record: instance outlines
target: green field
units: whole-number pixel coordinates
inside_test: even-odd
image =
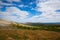
[[[13,28],[14,27],[18,29],[22,29],[31,30],[42,30],[53,31],[60,32],[60,25],[47,25],[49,24],[44,25],[44,23],[42,26],[42,24],[38,26],[39,25],[33,26],[35,25],[30,25],[18,24],[11,24]]]

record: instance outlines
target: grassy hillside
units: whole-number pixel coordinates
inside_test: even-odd
[[[20,29],[33,30],[42,30],[53,31],[60,32],[60,25],[52,24],[43,24],[39,23],[41,24],[35,23],[25,24],[21,24],[14,22],[4,21],[0,21],[0,29]]]
[[[47,31],[43,30],[26,30],[21,29],[17,30],[0,30],[0,40],[60,40],[60,32]]]
[[[39,25],[41,26],[37,25],[38,26],[30,25],[20,24],[18,23],[6,21],[0,21],[0,40],[60,40],[60,26],[58,25]]]
[[[30,25],[26,24],[28,25],[22,24],[14,23],[16,24],[12,23],[11,24],[10,23],[11,27],[18,29],[22,29],[31,30],[42,30],[53,31],[60,32],[60,25],[56,25],[48,24],[37,24],[33,25],[35,24]],[[35,27],[35,25],[36,25],[36,26]]]

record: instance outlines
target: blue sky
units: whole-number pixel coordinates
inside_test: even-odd
[[[39,22],[45,23],[49,22],[47,23],[56,22],[60,22],[60,0],[0,0],[0,19],[12,21],[17,22],[21,22],[19,23],[24,22]]]

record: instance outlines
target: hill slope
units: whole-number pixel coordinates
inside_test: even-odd
[[[13,22],[6,21],[2,20],[0,20],[0,40],[60,40],[60,31],[58,32],[54,31],[55,29],[52,31],[53,30],[49,31],[48,31],[44,29],[46,27],[41,26],[37,27],[39,26],[31,26],[17,23]],[[49,30],[51,29],[53,28],[49,28]],[[42,29],[42,30],[41,31],[41,29]]]

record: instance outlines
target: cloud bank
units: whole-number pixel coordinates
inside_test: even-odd
[[[22,2],[19,0],[6,0],[11,3],[8,4],[7,2],[7,4],[0,1],[0,3],[1,5],[5,5],[8,6],[8,5],[12,7],[6,7],[6,11],[3,12],[1,11],[0,10],[1,14],[0,15],[4,16],[3,17],[3,19],[5,19],[18,22],[41,22],[46,23],[49,22],[47,23],[52,22],[60,22],[60,0],[36,0],[36,8],[31,9],[33,8],[30,9],[40,12],[42,12],[42,14],[31,16],[33,17],[28,18],[30,14],[28,11],[24,11],[19,9],[19,8],[16,7],[16,4],[12,4],[12,2]],[[29,7],[27,5],[21,4],[22,5],[17,5],[22,8],[22,7],[26,6],[24,7]],[[0,6],[1,9],[2,6]],[[29,3],[32,4],[34,3]],[[29,11],[31,12],[33,11]],[[32,14],[34,13],[30,13]],[[14,7],[14,5],[15,5],[15,6]],[[38,14],[38,13],[37,12],[37,14]]]
[[[37,1],[37,6],[36,10],[39,11],[41,11],[43,13],[39,16],[35,16],[30,19],[31,20],[34,22],[36,21],[39,22],[60,22],[60,12],[56,12],[56,10],[60,10],[60,0],[41,0]],[[38,19],[38,20],[37,21],[37,19]]]
[[[2,16],[4,16],[3,19],[8,20],[15,21],[19,22],[27,18],[29,14],[28,12],[24,11],[21,10],[15,7],[7,7],[6,11],[5,12],[1,12]]]

